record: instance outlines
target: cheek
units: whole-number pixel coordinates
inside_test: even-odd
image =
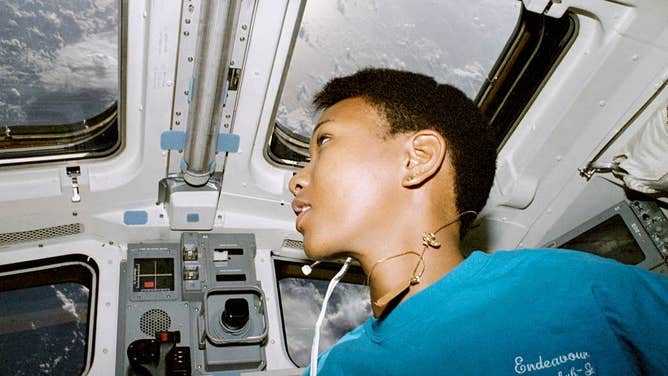
[[[392,178],[382,166],[372,161],[361,163],[355,160],[353,166],[348,163],[335,163],[325,171],[317,171],[323,175],[317,180],[320,206],[322,210],[318,210],[319,220],[329,221],[333,225],[348,229],[352,227],[364,227],[370,219],[381,215],[387,200],[391,196]]]
[[[357,237],[355,233],[361,230],[364,225],[365,218],[364,214],[369,210],[368,183],[369,176],[361,172],[358,165],[350,165],[344,160],[339,160],[329,164],[322,163],[312,170],[311,180],[309,188],[309,198],[312,202],[313,208],[309,217],[305,218],[304,237],[307,253],[312,257],[320,257],[334,253],[348,247],[347,241]]]

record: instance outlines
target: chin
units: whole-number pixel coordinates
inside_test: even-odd
[[[304,241],[304,251],[307,256],[308,257],[312,259],[318,259],[322,258],[321,253],[317,246],[315,246],[305,238]]]
[[[304,252],[309,258],[318,260],[325,259],[333,257],[335,252],[330,252],[324,247],[322,242],[313,239],[305,234],[304,237]]]

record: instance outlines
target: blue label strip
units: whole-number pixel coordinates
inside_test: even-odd
[[[132,211],[125,211],[123,216],[123,220],[126,225],[142,225],[147,224],[148,220],[148,213],[143,210],[136,210]]]

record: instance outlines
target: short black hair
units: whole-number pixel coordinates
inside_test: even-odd
[[[448,84],[439,84],[431,77],[421,74],[389,69],[367,68],[351,75],[333,79],[327,83],[321,91],[315,95],[313,102],[316,110],[323,110],[347,98],[359,97],[365,100],[386,118],[390,135],[424,129],[430,129],[440,132],[447,141],[455,174],[456,209],[461,213],[471,210],[478,213],[486,203],[493,182],[496,166],[496,145],[488,123],[479,109],[462,91]],[[462,219],[460,236],[464,235],[475,216],[464,215]]]

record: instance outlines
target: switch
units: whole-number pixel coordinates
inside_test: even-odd
[[[185,266],[184,269],[184,280],[195,280],[199,279],[199,267],[197,266]]]
[[[193,243],[185,243],[183,247],[183,260],[186,261],[196,261],[198,258],[198,252],[197,245]]]

